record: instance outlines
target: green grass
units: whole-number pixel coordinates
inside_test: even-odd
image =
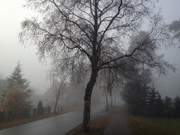
[[[155,119],[139,117],[130,117],[129,120],[129,125],[132,132],[132,135],[180,135],[180,119]]]

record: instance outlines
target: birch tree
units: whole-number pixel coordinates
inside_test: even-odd
[[[123,66],[129,61],[135,60],[133,57],[136,52],[144,51],[144,47],[152,45],[145,37],[130,52],[128,49],[130,36],[138,34],[144,22],[148,22],[148,27],[147,34],[143,37],[150,36],[153,42],[159,41],[164,33],[163,28],[162,30],[159,17],[151,15],[151,11],[153,6],[153,0],[76,0],[27,0],[27,5],[37,11],[39,18],[28,19],[23,22],[22,25],[23,30],[20,36],[23,41],[29,40],[34,41],[30,43],[37,45],[41,58],[49,55],[53,58],[54,62],[61,71],[68,73],[74,69],[78,70],[76,67],[81,64],[85,65],[86,69],[88,72],[89,79],[85,88],[84,103],[83,126],[85,131],[89,131],[88,125],[90,120],[91,104],[91,96],[98,77],[99,72],[108,69],[119,70],[122,74],[127,67]],[[142,61],[138,60],[138,62],[150,63],[153,66],[159,66],[153,56],[149,61]]]

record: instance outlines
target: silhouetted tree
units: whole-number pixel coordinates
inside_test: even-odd
[[[2,94],[4,89],[6,89],[7,85],[7,80],[6,80],[2,78],[0,78],[0,96]]]
[[[27,20],[22,23],[23,31],[20,36],[25,35],[25,39],[33,39],[38,47],[41,56],[46,56],[46,53],[51,55],[54,59],[54,63],[63,71],[61,72],[70,71],[81,63],[87,65],[87,67],[89,78],[85,91],[84,102],[84,111],[83,124],[85,131],[88,131],[88,124],[90,120],[91,104],[91,97],[93,89],[96,83],[99,72],[106,69],[110,69],[119,70],[122,74],[125,60],[129,59],[140,62],[143,62],[152,66],[158,66],[161,64],[157,64],[157,58],[146,52],[146,46],[150,46],[157,41],[162,38],[162,34],[164,34],[163,28],[160,22],[160,18],[156,16],[151,17],[149,10],[151,7],[151,0],[138,0],[134,1],[130,0],[67,0],[69,1],[61,0],[40,0],[36,1],[32,0],[27,0],[30,6],[40,9],[40,13],[42,17],[36,20]],[[142,21],[145,17],[152,25],[151,30],[142,36],[141,40],[129,51],[125,50],[128,48],[127,42],[129,39],[129,35],[137,35],[138,31],[136,30],[141,28]],[[135,53],[137,56],[140,51],[144,56],[149,57],[148,61],[138,60],[138,57],[134,57]]]
[[[148,115],[154,117],[158,117],[162,116],[163,112],[163,103],[160,93],[153,88],[151,88],[148,92],[146,110],[146,115]]]
[[[99,74],[100,78],[99,76],[100,80],[99,80],[100,82],[98,83],[101,83],[103,91],[104,91],[105,95],[106,106],[106,110],[110,110],[108,109],[112,108],[113,104],[113,96],[112,92],[113,94],[113,89],[115,81],[112,72],[111,74],[112,70],[108,69],[106,71],[103,71]]]
[[[127,84],[126,82],[125,87],[121,94],[122,94],[122,96],[125,101],[126,102],[131,113],[138,115],[144,115],[145,112],[147,108],[147,106],[149,91],[151,88],[151,71],[149,69],[139,68],[138,68],[134,65],[135,66],[133,72],[133,77],[132,75],[131,79],[127,80]]]
[[[37,114],[40,115],[38,116],[43,115],[44,111],[44,107],[42,101],[39,101],[37,107]]]
[[[137,81],[133,81],[131,82],[130,82],[126,85],[125,90],[124,89],[122,96],[123,94],[123,98],[126,102],[131,113],[135,114],[136,115],[142,115],[145,109],[146,105],[146,96],[147,92],[146,89],[144,89],[140,88],[140,85],[136,83],[139,81],[135,82]]]
[[[36,117],[37,115],[37,108],[33,108],[33,117]]]
[[[0,78],[0,111],[3,112],[4,110],[4,103],[6,94],[7,86],[7,80],[3,79]]]
[[[51,112],[51,107],[49,105],[47,108],[47,113],[50,114]]]
[[[55,115],[57,113],[57,109],[60,98],[60,95],[62,91],[62,87],[61,89],[60,84],[61,86],[60,82],[59,82],[56,80],[55,79],[54,77],[52,84],[51,88],[52,87],[51,89],[53,89],[55,98],[54,111]]]
[[[174,100],[175,114],[176,117],[180,117],[180,97],[177,96]]]
[[[173,33],[175,38],[177,38],[180,42],[180,19],[178,20],[176,20],[172,22],[169,26],[169,28]]]
[[[164,116],[167,117],[173,117],[174,107],[173,106],[173,102],[172,98],[166,96],[164,100],[164,104],[163,102],[164,108]]]

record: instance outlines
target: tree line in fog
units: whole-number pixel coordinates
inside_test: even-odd
[[[138,115],[142,115],[152,117],[180,117],[180,97],[178,96],[174,98],[168,97],[169,96],[164,97],[163,98],[156,88],[153,85],[152,76],[151,71],[148,69],[143,69],[141,72],[136,70],[136,73],[134,73],[134,77],[126,82],[124,89],[122,92],[122,96],[128,107],[128,109],[131,114]]]
[[[40,102],[35,106],[32,105],[31,97],[32,91],[29,84],[28,80],[26,80],[23,76],[20,64],[17,64],[17,65],[11,75],[6,79],[1,79],[0,82],[0,121],[11,120],[22,118],[28,118],[41,116],[46,115],[51,113],[51,107],[49,106],[44,106],[42,101],[38,101]]]

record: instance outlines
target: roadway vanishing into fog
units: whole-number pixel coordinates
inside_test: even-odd
[[[63,135],[80,124],[82,120],[82,113],[78,112],[71,112],[69,113],[68,113],[54,117],[49,118],[25,124],[11,128],[6,129],[2,130],[0,130],[0,135]]]

